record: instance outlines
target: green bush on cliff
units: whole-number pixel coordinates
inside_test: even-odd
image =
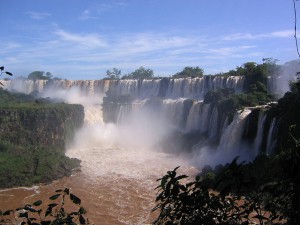
[[[204,103],[207,104],[209,103],[213,105],[218,107],[218,111],[223,113],[225,115],[229,115],[231,119],[237,110],[241,110],[245,107],[254,107],[260,105],[264,105],[272,101],[272,96],[268,93],[266,88],[264,84],[260,82],[257,82],[251,85],[251,89],[249,92],[241,94],[235,94],[233,89],[228,88],[224,89],[212,90],[208,91],[204,98]]]
[[[72,169],[79,166],[79,161],[66,157],[64,148],[67,143],[73,136],[76,128],[80,127],[83,123],[84,113],[82,105],[70,105],[62,103],[50,103],[48,99],[36,99],[32,96],[22,94],[10,93],[1,89],[0,92],[0,182],[0,188],[17,186],[30,185],[41,182],[48,182],[71,174]]]
[[[75,159],[71,159],[65,156],[61,149],[53,147],[35,147],[31,146],[29,147],[14,145],[0,140],[0,188],[4,188],[16,186],[31,185],[34,183],[47,182],[70,175],[73,168],[79,167],[79,160]]]

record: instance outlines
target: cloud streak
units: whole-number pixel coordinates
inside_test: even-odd
[[[81,34],[76,34],[64,31],[65,30],[58,30],[54,33],[61,38],[61,40],[72,43],[85,46],[88,47],[106,47],[107,45],[106,41],[99,36],[100,35],[92,34],[83,35]]]
[[[51,13],[43,12],[27,11],[26,14],[27,14],[31,17],[30,18],[37,20],[45,19],[46,18],[51,16],[52,15]]]
[[[104,76],[107,69],[114,67],[121,69],[124,74],[132,71],[140,66],[152,68],[159,75],[169,75],[179,71],[185,66],[197,66],[204,67],[206,73],[219,72],[225,68],[232,69],[247,61],[261,60],[264,57],[272,57],[277,58],[265,52],[264,45],[253,41],[258,36],[262,39],[267,38],[277,40],[289,38],[289,31],[278,31],[263,35],[249,35],[236,34],[224,36],[214,37],[199,35],[190,35],[183,32],[174,34],[170,33],[153,33],[149,32],[120,34],[108,37],[93,33],[81,34],[67,31],[56,27],[47,37],[43,36],[43,40],[22,46],[16,42],[7,42],[6,45],[0,45],[9,48],[6,52],[7,55],[0,55],[9,66],[27,68],[34,65],[28,73],[38,69],[45,70],[69,79],[84,79],[88,76],[92,79],[99,79]]]
[[[84,20],[97,19],[97,17],[92,15],[92,12],[89,10],[87,9],[83,11],[79,18],[80,20]]]
[[[243,33],[239,33],[231,34],[222,38],[222,40],[227,41],[246,40],[255,40],[273,38],[288,38],[293,37],[294,33],[294,31],[292,30],[281,30],[283,31],[278,31],[267,33],[259,34]]]

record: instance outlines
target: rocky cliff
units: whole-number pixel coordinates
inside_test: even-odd
[[[84,117],[83,107],[80,105],[56,104],[45,105],[47,106],[33,107],[0,107],[0,140],[4,140],[13,144],[25,146],[56,146],[54,147],[64,148],[68,138],[71,138],[75,128],[82,126]]]
[[[0,188],[4,188],[16,186],[25,186],[35,184],[33,183],[47,182],[67,176],[71,175],[72,170],[79,166],[80,161],[76,159],[71,159],[65,156],[65,145],[72,137],[76,128],[78,128],[83,124],[84,116],[84,110],[82,105],[54,104],[49,103],[45,104],[30,103],[26,104],[14,104],[5,106],[0,104]]]

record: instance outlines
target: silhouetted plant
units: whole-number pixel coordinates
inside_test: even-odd
[[[228,196],[224,198],[219,194],[211,192],[205,184],[204,186],[200,178],[201,177],[196,177],[195,181],[182,184],[179,182],[188,177],[184,175],[177,176],[177,172],[178,166],[172,171],[168,171],[166,175],[156,181],[160,181],[160,185],[157,187],[158,193],[156,200],[157,204],[153,211],[159,210],[160,214],[153,224],[159,225],[164,224],[170,225],[173,224],[189,225],[194,224],[241,224],[241,219],[239,215],[239,207],[234,196]]]
[[[177,167],[172,171],[168,171],[167,175],[157,180],[161,184],[157,187],[158,191],[156,200],[157,204],[153,211],[159,211],[159,215],[153,224],[157,225],[166,224],[170,225],[177,224],[191,225],[196,224],[241,224],[245,225],[250,224],[258,224],[262,225],[269,224],[298,224],[299,220],[298,215],[298,211],[295,190],[296,184],[284,179],[279,182],[276,177],[272,182],[262,183],[256,180],[260,176],[254,177],[250,174],[255,166],[237,162],[238,156],[231,163],[224,166],[219,174],[212,176],[213,170],[205,168],[204,173],[196,177],[195,181],[186,183],[184,180],[188,176],[184,175],[177,176]],[[267,165],[270,162],[265,159]]]
[[[13,76],[14,75],[10,72],[4,70],[4,66],[1,66],[0,69],[0,76],[4,75],[3,74],[3,73],[9,75],[9,76]],[[3,85],[0,81],[0,85],[2,85],[3,87]]]
[[[54,195],[50,197],[51,203],[46,205],[40,200],[35,201],[34,203],[25,205],[24,207],[18,208],[14,210],[0,211],[0,225],[9,225],[13,224],[30,225],[66,225],[73,224],[71,225],[82,224],[90,224],[86,216],[87,211],[81,206],[81,199],[76,196],[72,194],[69,188],[65,188],[64,190],[56,190]],[[76,208],[73,206],[75,205],[77,209],[70,212],[69,213],[68,208],[70,208],[69,199],[73,204],[72,208]]]

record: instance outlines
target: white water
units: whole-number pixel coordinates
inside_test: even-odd
[[[261,150],[261,146],[263,138],[264,131],[264,127],[267,114],[266,114],[264,110],[263,112],[262,109],[259,113],[258,124],[256,137],[254,143],[254,150],[256,156]]]
[[[156,151],[151,148],[153,143],[149,143],[149,139],[152,141],[157,140],[153,137],[146,137],[140,132],[146,132],[146,136],[151,135],[145,130],[149,129],[149,124],[139,124],[142,128],[131,123],[129,128],[126,124],[118,127],[113,124],[104,124],[101,120],[95,121],[95,116],[87,111],[91,110],[95,113],[101,114],[101,109],[98,107],[98,111],[94,108],[86,105],[85,109],[86,115],[86,122],[84,127],[77,132],[73,144],[67,149],[67,155],[81,160],[82,172],[84,179],[79,182],[89,183],[90,189],[93,188],[94,192],[97,186],[103,190],[97,190],[95,194],[102,202],[100,207],[110,216],[114,216],[122,224],[140,224],[152,222],[150,212],[154,204],[154,189],[158,184],[156,180],[164,175],[166,171],[171,170],[177,166],[181,166],[181,173],[185,173],[195,175],[198,171],[189,165],[186,161],[174,156]],[[136,209],[138,204],[141,209]],[[135,214],[139,212],[138,216]]]
[[[276,144],[275,141],[276,140],[273,140],[276,127],[276,118],[273,118],[270,126],[268,134],[267,143],[266,154],[272,154],[273,152],[274,145]]]

